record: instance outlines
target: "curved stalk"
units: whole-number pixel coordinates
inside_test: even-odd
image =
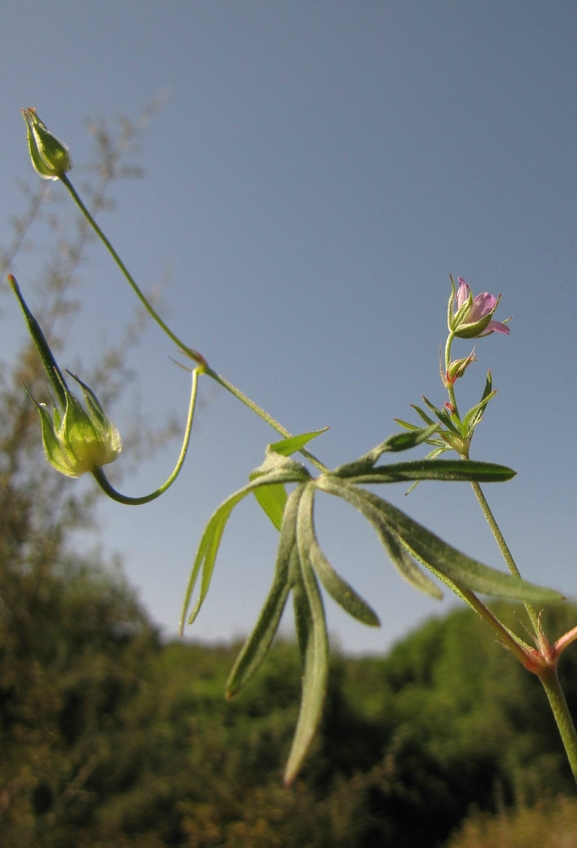
[[[139,497],[129,497],[118,492],[109,482],[101,467],[93,471],[93,476],[102,490],[113,500],[126,505],[141,505],[153,501],[166,491],[175,481],[183,465],[187,452],[191,434],[196,400],[199,374],[203,373],[204,368],[195,368],[192,373],[192,381],[191,394],[186,425],[181,451],[173,471],[166,481],[160,487],[150,494]]]

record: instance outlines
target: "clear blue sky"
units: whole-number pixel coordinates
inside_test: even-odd
[[[456,3],[445,0],[258,2],[126,0],[115,2],[5,0],[0,7],[0,107],[2,124],[0,241],[6,242],[9,216],[24,207],[16,184],[30,175],[20,108],[33,105],[50,128],[68,143],[79,170],[90,154],[85,118],[138,113],[161,92],[170,96],[141,139],[146,179],[122,186],[117,210],[102,223],[144,289],[168,277],[164,316],[210,363],[295,432],[332,426],[314,447],[329,466],[353,459],[388,436],[423,393],[440,404],[445,399],[438,375],[439,344],[443,341],[450,273],[464,277],[476,291],[503,292],[500,318],[513,315],[510,337],[492,336],[477,343],[478,363],[469,370],[463,395],[475,401],[490,366],[499,392],[474,442],[473,457],[506,463],[519,472],[514,481],[486,491],[525,576],[577,596],[576,463],[577,168],[577,7],[572,0]],[[163,499],[138,510],[109,504],[101,509],[104,547],[122,552],[127,574],[156,621],[174,633],[191,561],[204,523],[222,498],[243,484],[275,435],[225,393],[206,383],[188,464],[180,480]],[[328,498],[319,507],[319,533],[334,565],[368,597],[384,621],[379,632],[351,621],[327,600],[328,619],[336,639],[347,651],[381,651],[424,617],[449,608],[406,587],[386,560],[371,531],[351,509]],[[246,502],[230,522],[207,605],[189,635],[213,641],[241,634],[250,628],[269,586],[276,536],[255,503]],[[402,487],[380,491],[449,541],[491,565],[500,565],[499,555],[467,485],[428,484],[404,499]],[[85,314],[70,336],[69,361],[94,358],[104,329],[112,339],[132,313],[132,295],[101,248],[93,247],[86,271]],[[174,346],[152,327],[131,363],[138,373],[138,398],[153,421],[165,407],[184,415],[189,381],[170,361]],[[127,494],[140,494],[159,484],[173,463],[176,444],[126,483]],[[11,357],[24,330],[16,309],[5,297],[1,356]],[[34,261],[23,254],[14,267],[24,290]],[[134,402],[133,392],[113,412],[119,424]]]

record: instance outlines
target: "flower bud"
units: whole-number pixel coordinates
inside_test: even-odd
[[[469,356],[465,358],[454,360],[449,364],[447,371],[444,377],[443,381],[447,387],[453,385],[457,379],[463,376],[467,368],[472,362],[476,361],[475,350],[474,348]]]
[[[105,414],[95,394],[75,376],[74,378],[82,386],[87,408],[86,410],[75,396],[65,388],[66,403],[63,417],[55,406],[53,419],[45,404],[36,403],[41,417],[43,443],[47,460],[59,471],[69,477],[78,477],[87,472],[92,472],[106,464],[113,462],[121,450],[121,440],[119,432]]]
[[[27,131],[29,150],[33,166],[40,176],[45,179],[58,179],[71,168],[71,162],[67,147],[48,131],[46,127],[36,114],[35,109],[29,108],[22,110],[27,127]]]
[[[501,296],[497,297],[485,292],[474,297],[467,283],[460,276],[458,280],[459,286],[457,291],[451,276],[452,293],[449,300],[448,321],[449,330],[456,336],[462,338],[475,338],[485,336],[495,332],[506,334],[510,332],[505,322],[500,322],[493,320],[493,316],[499,304]]]

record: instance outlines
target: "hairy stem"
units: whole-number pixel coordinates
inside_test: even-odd
[[[577,784],[577,732],[568,708],[566,699],[558,678],[556,666],[552,664],[539,677],[544,688],[557,724],[573,775]]]
[[[207,366],[205,370],[205,373],[230,392],[235,397],[260,417],[279,434],[286,438],[290,437],[292,434],[270,415],[247,396],[227,380]],[[330,469],[305,448],[301,448],[300,453],[304,456],[322,472],[326,472]]]
[[[518,568],[496,520],[491,510],[483,492],[480,486],[477,482],[472,482],[471,485],[479,503],[482,511],[501,552],[509,570],[513,575],[519,577],[521,576]],[[536,635],[539,638],[541,631],[538,615],[532,603],[526,602],[525,607]]]
[[[82,213],[109,252],[123,275],[147,311],[160,327],[185,355],[191,358],[201,366],[201,370],[222,386],[282,436],[287,438],[292,434],[257,404],[227,380],[209,367],[202,354],[182,342],[176,334],[171,330],[154,309],[130,273],[114,248],[85,205],[66,175],[62,174],[60,178]],[[137,499],[127,499],[115,491],[100,470],[97,480],[110,496],[120,500],[124,503],[143,503],[148,501]],[[321,471],[325,471],[329,469],[311,453],[304,448],[299,451]]]
[[[63,174],[60,178],[70,193],[80,210],[108,250],[123,275],[149,314],[178,347],[188,356],[201,365],[206,363],[201,354],[184,344],[166,324],[154,309],[131,275],[116,251],[85,205],[68,178]]]

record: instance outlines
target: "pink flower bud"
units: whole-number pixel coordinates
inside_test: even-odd
[[[510,330],[505,324],[491,319],[499,304],[501,296],[496,297],[486,292],[473,296],[469,287],[462,277],[458,278],[459,287],[456,291],[452,277],[451,282],[453,289],[450,300],[449,313],[449,330],[456,336],[463,338],[476,338],[485,336],[495,332],[509,334]]]

